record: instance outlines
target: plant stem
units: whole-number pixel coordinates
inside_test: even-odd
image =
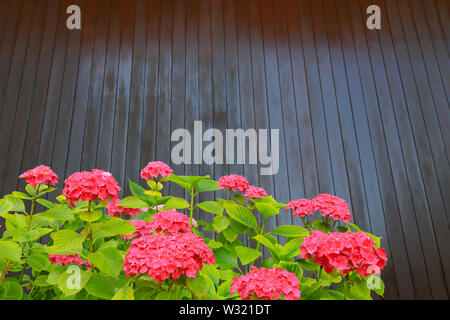
[[[262,235],[263,234],[266,221],[266,218],[264,218],[263,221],[260,232],[258,234]],[[260,244],[258,241],[256,248],[256,250],[259,250]],[[250,269],[254,264],[255,260],[253,261],[252,262],[250,266]]]
[[[348,273],[344,278],[344,300],[347,300],[348,290]]]
[[[231,200],[231,191],[232,191],[230,187],[229,191],[228,200]]]
[[[11,260],[8,259],[7,263],[2,273],[2,275],[0,279],[0,286],[1,286],[4,280],[6,275],[8,272],[8,270]]]
[[[190,192],[190,208],[189,206],[190,212],[190,225],[192,229],[193,227],[193,222],[192,224],[193,219],[194,205],[194,188],[192,187]]]

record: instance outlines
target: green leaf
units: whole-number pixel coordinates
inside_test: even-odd
[[[217,249],[223,246],[223,244],[214,240],[215,239],[211,239],[208,243],[208,246],[212,249]]]
[[[4,199],[1,199],[0,202],[0,216],[8,212],[12,209],[12,205],[11,204],[8,200]]]
[[[324,221],[323,223],[321,218],[319,218],[315,220],[312,225],[313,225],[314,228],[325,233],[328,233],[332,228],[332,226],[325,222]]]
[[[286,260],[292,259],[294,257],[298,255],[300,255],[300,248],[301,244],[304,240],[300,238],[294,238],[287,242],[283,248],[282,253],[283,258]]]
[[[31,200],[34,198],[24,193],[16,191],[13,191],[12,194],[14,197],[27,200]]]
[[[210,191],[214,191],[219,190],[218,183],[219,182],[209,179],[203,179],[193,183],[193,184],[196,189],[197,194],[198,193]]]
[[[10,279],[5,279],[4,283],[0,286],[0,300],[21,300],[23,296],[23,290],[21,286],[16,280]]]
[[[349,232],[348,228],[341,226],[337,226],[336,228],[338,232],[343,233],[347,232],[348,230]]]
[[[185,189],[190,192],[193,186],[192,185],[186,178],[186,176],[178,176],[174,174],[173,174],[168,177],[167,176],[167,180],[173,182],[177,184]]]
[[[10,260],[15,262],[20,260],[21,256],[21,249],[17,243],[12,241],[10,241],[0,240],[0,257],[2,257]]]
[[[53,285],[57,285],[61,276],[65,271],[66,267],[56,264],[52,264],[49,269],[49,272],[47,280],[48,283]]]
[[[11,209],[8,211],[21,212],[25,212],[25,206],[23,201],[19,198],[15,197],[12,195],[7,195],[3,198],[6,199],[9,203],[10,201]]]
[[[216,215],[222,215],[224,209],[222,205],[216,201],[206,201],[199,203],[195,206],[207,212],[212,213]]]
[[[219,233],[226,229],[229,225],[230,223],[228,219],[228,218],[219,215],[214,218],[212,225],[215,231]]]
[[[216,260],[216,264],[217,264],[223,269],[238,268],[237,257],[228,251],[223,248],[218,248],[214,253]]]
[[[83,271],[80,267],[75,265],[70,265],[61,275],[58,282],[58,288],[67,296],[71,296],[76,294],[82,290],[86,285],[93,273],[89,271]]]
[[[110,300],[115,294],[114,290],[114,286],[112,280],[106,276],[99,274],[93,274],[86,285],[86,290],[92,295],[104,299]]]
[[[112,297],[111,301],[112,300],[135,300],[134,293],[134,291],[131,287],[127,286],[126,286],[122,288]]]
[[[62,205],[58,205],[50,209],[39,214],[41,216],[52,219],[56,220],[65,221],[70,221],[74,220],[74,216],[71,209],[66,207]]]
[[[354,279],[354,281],[351,286],[350,289],[350,297],[354,299],[363,300],[371,300],[370,291],[370,290],[367,285],[364,281],[358,279]]]
[[[233,197],[237,202],[245,206],[246,204],[246,199],[243,195],[238,193],[239,194],[235,194]]]
[[[307,261],[302,259],[298,261],[303,268],[308,271],[314,271],[318,270],[320,266],[311,261]]]
[[[234,205],[226,205],[225,209],[229,216],[244,225],[258,231],[259,229],[257,221],[255,217],[252,213],[251,211],[246,208],[236,204],[232,204]]]
[[[230,295],[230,289],[231,285],[233,282],[233,280],[227,280],[220,285],[217,290],[217,294],[221,296],[226,297]]]
[[[27,184],[25,187],[25,189],[30,196],[34,197],[36,194],[36,188],[32,187],[31,185]]]
[[[176,197],[171,197],[165,204],[163,208],[163,211],[171,209],[184,209],[189,207],[190,205],[185,199]]]
[[[107,237],[112,237],[118,235],[129,235],[133,234],[136,230],[131,222],[116,217],[112,217],[111,219],[105,222],[96,223],[92,224],[92,232],[95,239]]]
[[[32,254],[27,257],[27,263],[34,269],[32,270],[40,271],[45,269],[50,266],[50,262],[48,256],[44,254]]]
[[[279,208],[276,208],[272,203],[266,202],[255,202],[255,205],[257,209],[263,216],[266,219],[272,216],[279,214]]]
[[[22,242],[34,241],[40,238],[44,235],[49,233],[53,231],[53,229],[49,228],[42,228],[40,227],[32,230],[20,229],[15,230],[13,234],[13,238],[15,241]]]
[[[148,208],[149,206],[147,203],[135,197],[127,197],[120,201],[119,206],[121,206],[127,208],[133,208],[137,209],[144,208]]]
[[[45,199],[38,199],[35,201],[42,205],[48,208],[52,208],[56,206],[51,202]]]
[[[93,265],[108,275],[115,277],[119,275],[122,269],[124,258],[120,251],[114,248],[104,248],[89,254],[88,259]]]
[[[197,274],[196,278],[193,279],[188,277],[186,281],[187,286],[191,291],[198,299],[202,299],[206,294],[208,292],[209,284],[207,280],[203,275]]]
[[[245,265],[252,262],[262,255],[260,251],[255,249],[242,246],[237,246],[235,247],[236,253],[237,255],[243,265]]]
[[[268,239],[263,235],[260,234],[255,236],[254,235],[253,239],[265,246],[269,249],[273,251],[277,250],[275,248],[275,247],[269,239]]]
[[[47,247],[47,252],[51,254],[76,254],[81,252],[82,248],[82,244],[85,238],[80,234],[74,231],[70,230],[62,230],[52,234],[51,236],[54,241],[53,247]]]
[[[99,220],[103,217],[103,213],[102,209],[99,208],[94,210],[81,212],[79,216],[83,221],[90,222],[94,222]]]
[[[238,236],[238,234],[231,225],[223,231],[223,234],[227,241],[232,242],[236,240]]]
[[[289,237],[298,237],[303,238],[309,236],[309,234],[308,230],[299,226],[293,225],[284,225],[277,227],[270,232],[272,233]]]
[[[283,261],[281,261],[280,264],[281,268],[290,272],[296,274],[300,282],[303,278],[303,270],[299,264],[295,262]]]
[[[138,198],[140,198],[144,197],[145,193],[146,190],[144,188],[130,180],[131,179],[128,179],[129,183],[130,190],[133,195]]]

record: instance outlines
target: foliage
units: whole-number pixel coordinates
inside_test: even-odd
[[[300,259],[300,249],[303,241],[314,230],[344,232],[362,232],[357,226],[351,223],[337,223],[325,215],[315,218],[311,215],[301,217],[302,225],[282,225],[267,231],[267,221],[287,212],[283,209],[287,204],[279,203],[271,196],[251,198],[230,189],[220,191],[219,184],[208,176],[180,176],[172,174],[166,177],[150,176],[147,169],[147,189],[130,180],[129,185],[132,195],[121,200],[119,204],[122,208],[139,209],[140,214],[130,217],[125,212],[119,217],[106,214],[109,200],[99,199],[69,203],[64,195],[59,195],[53,203],[45,199],[46,195],[56,190],[44,184],[38,184],[34,187],[28,184],[23,192],[16,191],[0,200],[0,217],[6,229],[0,240],[0,299],[114,299],[118,300],[173,299],[213,299],[217,300],[242,299],[237,292],[229,293],[234,278],[245,275],[244,271],[254,267],[271,269],[279,268],[295,275],[299,281],[300,299],[371,299],[373,294],[383,295],[384,285],[379,276],[371,275],[364,277],[355,269],[345,274],[335,269],[328,273],[312,257]],[[123,268],[127,253],[132,244],[136,229],[130,219],[152,222],[154,214],[169,210],[177,210],[187,215],[192,232],[200,236],[214,254],[215,263],[203,265],[193,278],[183,274],[175,279],[170,277],[161,282],[156,281],[147,274],[138,274],[133,277],[127,276]],[[164,184],[173,183],[186,191],[188,198],[184,199],[163,194]],[[198,195],[207,192],[216,192],[224,198],[218,197],[213,201],[198,202]],[[193,219],[196,210],[212,217],[211,222]],[[378,248],[380,244],[380,238],[369,234]],[[263,260],[261,255],[263,247],[271,255]],[[40,241],[43,237],[47,239],[44,245]],[[38,203],[41,211],[36,210]]]

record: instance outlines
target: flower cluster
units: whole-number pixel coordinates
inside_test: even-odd
[[[119,217],[122,215],[120,214],[131,216],[139,215],[141,211],[140,209],[129,208],[123,207],[118,205],[120,201],[118,198],[113,198],[108,204],[107,209],[108,207],[108,211],[107,214],[114,217]]]
[[[300,258],[314,258],[314,261],[324,267],[327,273],[337,270],[344,274],[349,272],[355,270],[362,276],[380,272],[384,267],[387,261],[386,253],[384,249],[380,248],[375,248],[376,243],[371,237],[362,232],[344,232],[346,233],[331,232],[325,235],[322,231],[314,230],[311,235],[305,238],[300,249],[301,251]]]
[[[292,214],[295,216],[299,216],[303,218],[307,215],[313,215],[314,213],[312,206],[311,200],[307,199],[297,199],[295,200],[291,200],[286,207],[287,210],[294,210]]]
[[[267,269],[262,267],[259,269],[253,266],[251,271],[245,275],[234,278],[230,288],[230,296],[236,291],[244,300],[257,299],[272,300],[279,299],[283,295],[286,300],[298,300],[300,297],[299,280],[295,274],[279,268],[275,268]]]
[[[251,186],[248,187],[244,195],[244,197],[251,198],[260,198],[268,196],[265,190],[262,188],[251,185]]]
[[[80,266],[82,266],[85,264],[87,270],[91,270],[91,264],[88,260],[84,260],[80,258],[80,255],[76,254],[74,255],[49,255],[49,259],[52,264],[58,264],[63,266],[72,264],[76,264]]]
[[[188,217],[184,214],[174,210],[167,210],[169,211],[164,211],[157,213],[152,216],[153,220],[150,227],[153,231],[160,232],[165,234],[176,233],[176,232],[181,233],[189,232],[192,230],[190,226],[190,221]]]
[[[344,200],[336,196],[328,194],[320,194],[311,200],[312,206],[314,211],[321,211],[323,216],[329,216],[336,220],[341,220],[347,223],[351,220],[352,217],[349,208],[349,204]]]
[[[123,269],[126,275],[133,277],[137,274],[148,274],[150,278],[156,280],[160,283],[169,278],[177,279],[183,274],[191,278],[195,278],[198,271],[203,268],[203,263],[211,264],[215,264],[215,258],[212,251],[204,242],[202,238],[190,232],[185,233],[174,233],[170,235],[159,233],[152,235],[142,236],[132,241],[132,243],[126,255]]]
[[[65,195],[68,202],[72,204],[80,200],[85,201],[91,201],[99,199],[104,200],[117,198],[118,194],[121,189],[118,185],[117,182],[111,174],[102,170],[95,169],[91,172],[84,171],[82,172],[77,172],[73,174],[65,180],[65,186],[62,193]]]
[[[303,218],[308,215],[313,215],[315,211],[321,211],[323,217],[328,216],[332,218],[336,221],[341,220],[346,223],[350,221],[352,217],[349,208],[349,204],[344,200],[336,196],[328,194],[320,194],[311,200],[307,199],[299,199],[290,201],[286,207],[287,210],[294,210],[293,213],[294,216],[299,216]]]
[[[223,176],[218,180],[218,184],[220,189],[231,189],[235,191],[239,190],[241,192],[245,192],[249,188],[249,184],[245,177],[241,176],[242,175],[230,174],[232,175]]]
[[[146,167],[141,170],[141,177],[146,180],[150,179],[151,178],[158,178],[158,176],[165,178],[173,174],[173,170],[166,164],[164,162],[158,161],[152,161],[154,162],[149,162]]]
[[[44,165],[40,165],[23,173],[18,177],[21,178],[26,178],[26,182],[32,186],[33,188],[40,184],[45,184],[56,185],[58,181],[57,180],[58,176],[50,169],[50,167]]]

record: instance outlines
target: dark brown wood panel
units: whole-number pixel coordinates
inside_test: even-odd
[[[345,198],[351,205],[354,221],[364,229],[383,237],[382,245],[388,253],[389,263],[383,272],[387,299],[448,299],[450,295],[450,177],[449,173],[450,123],[450,43],[449,2],[444,0],[95,0],[0,0],[0,194],[4,195],[25,184],[16,177],[22,172],[41,163],[51,165],[60,177],[59,188],[71,172],[96,168],[111,171],[128,196],[127,178],[141,182],[140,170],[148,161],[159,160],[169,163],[177,174],[210,175],[216,179],[228,173],[244,174],[252,184],[262,186],[282,202],[327,192]],[[248,144],[246,148],[246,164],[171,164],[171,133],[178,128],[186,128],[193,134],[194,120],[202,120],[203,129],[216,128],[225,134],[226,129],[280,129],[279,171],[276,175],[260,176],[260,165],[248,164]],[[66,8],[73,3],[82,8],[82,30],[66,29]],[[366,29],[366,8],[372,3],[381,7],[382,30]],[[267,229],[283,224],[300,223],[285,212],[267,222]],[[185,192],[172,185],[167,191],[183,197]],[[196,217],[209,221],[211,216],[197,213]],[[213,194],[200,196],[200,200],[213,199]]]

